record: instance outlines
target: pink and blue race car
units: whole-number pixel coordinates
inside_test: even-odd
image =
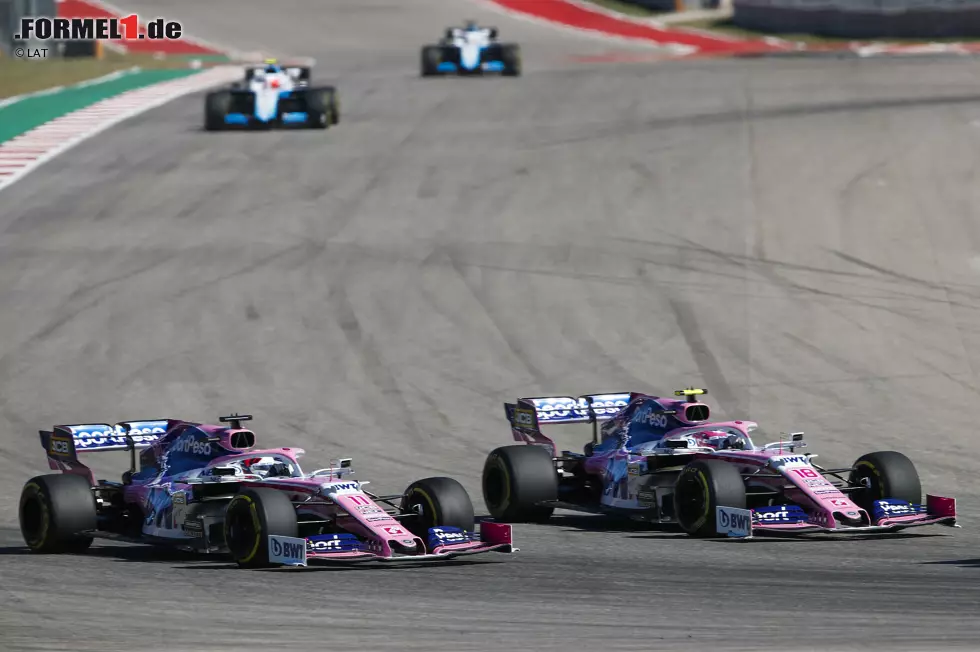
[[[452,478],[433,477],[415,481],[402,494],[383,496],[365,490],[366,483],[353,480],[350,458],[334,461],[330,467],[304,473],[298,461],[305,451],[297,448],[256,449],[255,433],[240,424],[252,416],[236,415],[220,418],[220,427],[172,419],[101,424],[62,425],[39,433],[51,469],[62,472],[31,478],[23,487],[19,511],[21,530],[29,549],[39,553],[84,552],[96,537],[151,544],[204,553],[227,553],[242,567],[305,566],[314,562],[426,562],[492,551],[514,553],[510,525],[484,521],[476,532],[473,504],[464,488]],[[78,455],[112,450],[130,452],[130,468],[119,481],[96,480]]]
[[[755,533],[857,533],[882,532],[933,524],[956,526],[955,499],[928,495],[923,505],[919,476],[909,457],[891,450],[862,455],[848,468],[830,469],[819,466],[806,448],[802,433],[792,433],[786,440],[756,446],[750,435],[758,426],[752,421],[710,422],[710,407],[695,398],[707,391],[691,388],[674,392],[675,399],[632,392],[565,397],[522,398],[504,405],[514,439],[523,444],[500,447],[489,454],[483,472],[483,494],[490,513],[499,522],[542,522],[550,518],[555,508],[623,516],[637,520],[677,524],[690,535],[700,537],[723,536],[749,538]],[[544,425],[591,422],[594,436],[583,452],[558,451],[555,443],[541,432]]]

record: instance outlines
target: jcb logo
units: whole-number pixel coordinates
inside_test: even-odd
[[[530,411],[523,409],[516,409],[514,413],[514,425],[520,427],[525,427],[529,428],[534,426],[534,415]]]
[[[70,453],[69,443],[67,440],[58,438],[51,438],[49,450],[53,454],[59,454],[66,455]]]

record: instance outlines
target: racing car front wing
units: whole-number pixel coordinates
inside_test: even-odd
[[[951,527],[960,527],[956,523],[955,499],[931,495],[927,495],[926,506],[908,504],[910,513],[890,516],[886,513],[876,517],[873,525],[829,527],[820,523],[818,515],[805,516],[798,507],[800,517],[790,522],[755,522],[752,510],[737,509],[724,507],[716,507],[716,532],[733,538],[748,539],[752,538],[754,533],[773,534],[781,533],[792,534],[826,533],[843,534],[880,533],[891,532],[909,528],[931,525],[945,525]],[[884,503],[898,503],[902,501],[877,501]]]
[[[288,566],[308,566],[312,563],[348,563],[374,561],[389,563],[411,563],[441,561],[457,557],[484,553],[488,552],[515,553],[520,550],[512,545],[512,528],[510,524],[490,523],[482,523],[480,530],[480,539],[451,543],[443,543],[431,547],[431,551],[423,554],[413,554],[387,555],[371,550],[310,551],[307,539],[302,538],[275,536],[269,536],[270,560]]]

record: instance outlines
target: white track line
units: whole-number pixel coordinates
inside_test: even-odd
[[[242,69],[237,66],[220,66],[193,75],[136,89],[108,98],[90,106],[52,120],[0,145],[0,192],[49,160],[115,125],[149,110],[163,105],[179,97],[242,78]]]

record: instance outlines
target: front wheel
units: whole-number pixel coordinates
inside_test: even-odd
[[[438,46],[427,45],[421,49],[420,59],[421,77],[427,77],[434,76],[439,74],[438,67],[442,60],[442,48]]]
[[[402,499],[401,508],[403,512],[418,514],[418,518],[411,519],[405,524],[417,536],[427,539],[430,528],[444,526],[457,528],[464,531],[473,532],[475,528],[475,517],[472,502],[464,487],[456,480],[446,477],[431,477],[414,482],[405,491]]]
[[[878,451],[861,456],[854,464],[849,480],[852,484],[865,487],[850,494],[853,502],[872,515],[874,511],[875,500],[896,499],[913,504],[920,504],[922,491],[919,476],[911,460],[903,454],[895,451]]]
[[[716,510],[717,506],[746,509],[746,494],[744,482],[738,470],[730,464],[719,460],[695,460],[682,469],[675,484],[674,493],[674,509],[678,523],[685,532],[694,537],[719,537],[716,526]]]
[[[339,95],[335,89],[331,94],[330,102],[331,118],[331,124],[336,125],[340,122],[340,104]]]
[[[232,498],[225,511],[224,530],[225,541],[232,559],[242,567],[255,568],[279,566],[269,561],[269,535],[298,538],[298,525],[295,509],[287,495],[274,489],[262,488],[252,488],[243,490]]]
[[[231,94],[226,91],[217,91],[209,93],[206,97],[205,106],[205,129],[209,131],[222,130],[225,126],[225,117],[229,111],[231,103]]]
[[[502,74],[505,76],[520,76],[522,73],[522,59],[519,45],[515,44],[506,44],[501,46],[500,51],[503,64],[503,70]]]
[[[332,88],[319,88],[315,89],[308,89],[305,94],[306,101],[307,121],[307,127],[317,129],[326,129],[330,126],[335,123],[332,109],[335,98],[335,90]]]

